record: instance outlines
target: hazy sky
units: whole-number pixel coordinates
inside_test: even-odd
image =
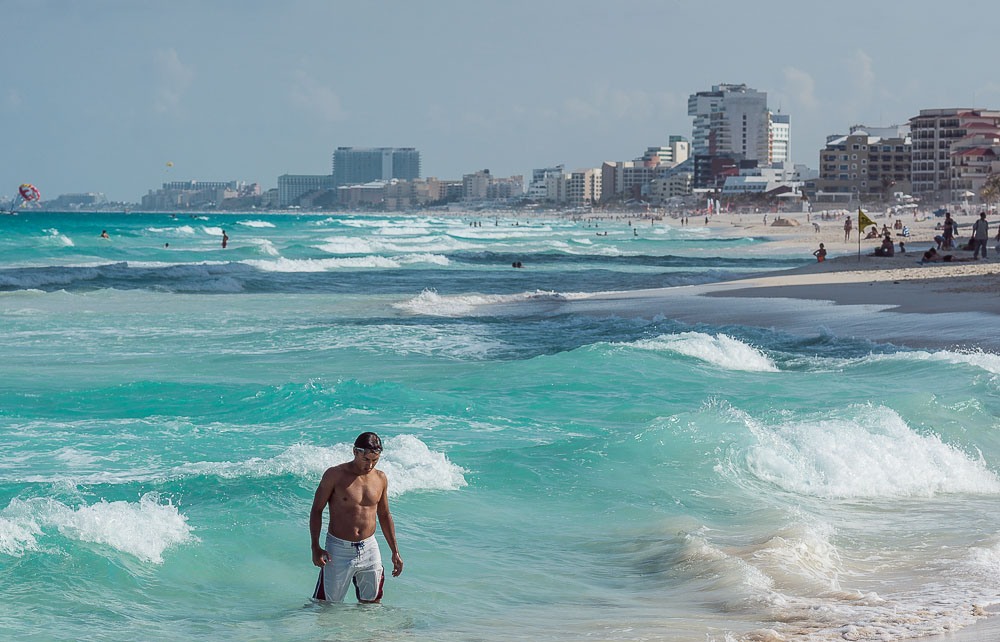
[[[969,106],[1000,108],[999,4],[994,0],[952,2],[860,0],[818,3],[808,0],[713,1],[633,0],[390,0],[0,0],[0,195],[11,197],[21,181],[37,184],[46,199],[68,192],[102,191],[112,200],[136,201],[166,180],[246,180],[275,188],[280,173],[329,174],[331,155],[336,146],[414,146],[422,152],[422,175],[450,179],[485,167],[502,177],[560,163],[569,169],[598,166],[603,160],[629,160],[674,134],[691,137],[692,119],[686,114],[687,96],[720,83],[745,83],[768,94],[769,106],[791,116],[793,161],[815,167],[827,134],[845,133],[851,124],[902,124],[922,108]]]

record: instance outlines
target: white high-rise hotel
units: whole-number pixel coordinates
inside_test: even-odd
[[[693,156],[705,158],[728,158],[734,161],[755,161],[761,166],[790,161],[790,120],[787,115],[775,114],[767,108],[767,94],[748,87],[744,84],[720,84],[712,87],[711,91],[703,91],[689,96],[688,114],[694,118],[691,151]]]

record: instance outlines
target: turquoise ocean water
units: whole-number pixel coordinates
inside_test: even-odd
[[[568,315],[560,303],[583,293],[694,284],[803,264],[803,258],[758,252],[762,240],[716,238],[709,228],[665,222],[601,222],[485,216],[63,214],[25,212],[0,219],[0,638],[19,640],[652,640],[743,641],[904,639],[971,624],[978,609],[1000,602],[1000,395],[1000,356],[986,352],[913,349],[816,331],[807,335],[736,325],[691,324],[660,317]],[[354,436],[376,430],[387,442],[383,459],[405,572],[388,580],[380,606],[314,604],[307,520],[312,495],[324,468],[347,459]],[[482,312],[506,301],[503,315]]]

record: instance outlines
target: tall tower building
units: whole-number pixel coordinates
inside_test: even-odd
[[[332,165],[332,174],[335,185],[341,186],[367,183],[371,181],[397,179],[412,180],[420,177],[420,153],[414,148],[368,148],[338,147],[333,154]]]
[[[694,118],[691,151],[695,159],[695,186],[706,187],[719,180],[718,172],[733,172],[739,164],[747,161],[762,165],[788,161],[790,149],[790,118],[786,115],[772,114],[767,106],[767,94],[748,87],[744,84],[720,84],[707,91],[697,92],[689,97],[688,114]]]
[[[790,119],[788,115],[782,114],[771,114],[770,131],[770,152],[769,156],[771,164],[782,162],[783,163],[790,163],[791,159],[791,148]]]

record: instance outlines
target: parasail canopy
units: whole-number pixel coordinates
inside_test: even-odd
[[[19,195],[24,202],[40,201],[40,191],[33,185],[28,183],[20,184],[19,191]]]

